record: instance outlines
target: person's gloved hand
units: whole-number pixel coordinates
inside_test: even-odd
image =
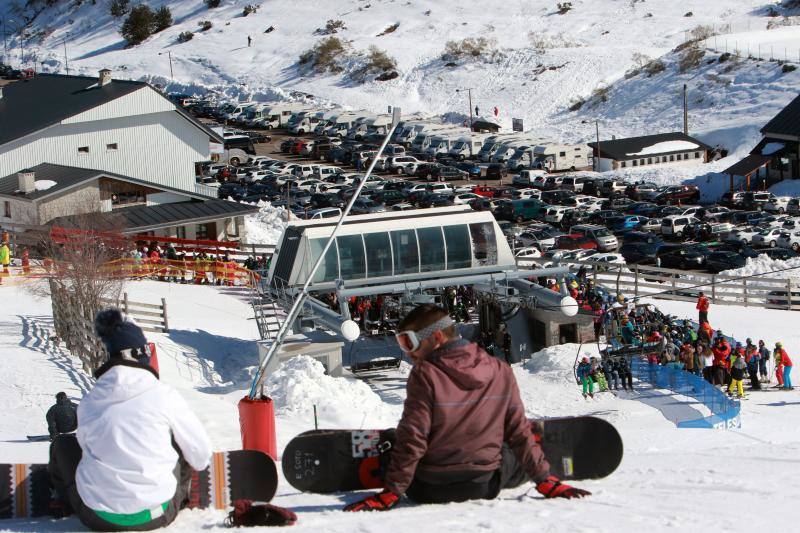
[[[570,486],[562,483],[556,476],[550,475],[544,480],[537,483],[536,490],[547,498],[565,498],[569,499],[576,498],[580,498],[592,494],[588,491]]]
[[[384,511],[389,510],[395,506],[399,500],[399,496],[387,490],[385,490],[379,493],[374,494],[362,500],[348,505],[343,508],[344,511],[352,512],[365,511]]]

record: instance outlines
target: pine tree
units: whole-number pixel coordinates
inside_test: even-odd
[[[166,6],[162,6],[154,13],[153,24],[153,33],[159,32],[171,26],[173,22],[172,15],[170,9]]]
[[[154,22],[154,12],[146,5],[141,4],[133,7],[128,16],[123,23],[120,33],[130,45],[138,45],[147,39],[152,33]]]

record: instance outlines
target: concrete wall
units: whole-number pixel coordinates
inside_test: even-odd
[[[14,223],[26,225],[39,225],[38,216],[38,211],[36,205],[32,202],[16,198],[0,197],[0,226],[4,223]],[[10,203],[11,214],[10,218],[5,217],[5,201]]]

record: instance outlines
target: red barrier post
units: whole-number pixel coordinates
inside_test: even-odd
[[[148,343],[148,347],[150,352],[150,366],[157,372],[159,372],[159,365],[158,361],[156,348],[154,343]]]
[[[246,450],[258,450],[277,460],[277,446],[275,426],[274,404],[270,397],[262,396],[258,399],[251,399],[246,395],[238,404],[240,426],[242,441],[242,448]]]

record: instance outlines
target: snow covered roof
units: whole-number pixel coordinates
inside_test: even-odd
[[[70,189],[101,177],[105,177],[167,192],[172,192],[190,198],[208,201],[209,197],[166,186],[100,170],[52,164],[48,163],[43,163],[21,171],[34,173],[35,185],[35,191],[23,195],[19,190],[18,172],[4,177],[0,177],[0,196],[10,196],[34,201],[43,200],[51,196],[55,196]]]
[[[760,130],[765,135],[776,134],[800,137],[800,96],[797,96]]]
[[[606,140],[600,140],[601,156],[615,160],[626,160],[635,159],[645,155],[649,156],[654,155],[671,154],[695,150],[711,150],[710,146],[692,137],[681,132],[672,132],[645,136]],[[596,150],[597,142],[589,142],[589,146]]]
[[[69,118],[127,95],[148,86],[145,82],[115,79],[103,86],[99,86],[95,77],[48,74],[38,74],[31,78],[12,83],[3,88],[3,97],[0,101],[0,145],[4,144],[44,129]],[[177,106],[174,109],[187,120],[208,134],[210,138],[222,142],[217,135]]]
[[[723,171],[723,173],[735,176],[746,176],[751,174],[770,162],[772,158],[771,157],[758,154],[751,154]]]

